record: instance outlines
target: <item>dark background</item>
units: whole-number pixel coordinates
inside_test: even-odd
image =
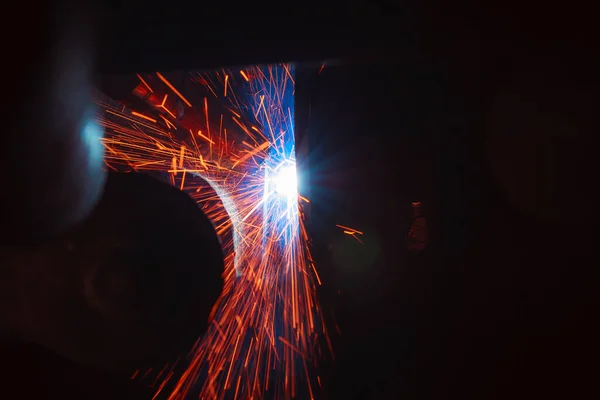
[[[530,104],[542,104],[548,97],[548,84],[535,85],[524,94],[512,78],[524,69],[555,83],[565,102],[547,105],[548,113],[564,115],[567,121],[582,121],[573,129],[585,131],[593,123],[597,89],[591,32],[582,13],[511,4],[483,9],[464,2],[443,7],[427,3],[417,9],[405,8],[394,15],[380,5],[347,5],[330,16],[322,9],[296,5],[296,13],[312,17],[239,17],[228,17],[227,30],[208,18],[186,19],[186,5],[168,7],[172,15],[163,15],[164,8],[145,5],[143,14],[133,5],[106,9],[107,24],[100,42],[99,73],[208,68],[277,61],[305,62],[298,72],[296,111],[299,143],[308,142],[308,160],[299,160],[308,167],[311,196],[310,225],[315,254],[324,282],[320,296],[333,328],[332,332],[336,361],[322,367],[327,398],[577,398],[591,395],[597,362],[594,326],[596,283],[594,241],[596,231],[594,141],[580,135],[561,143],[570,149],[555,170],[566,170],[568,186],[553,185],[552,196],[538,195],[539,174],[518,187],[516,204],[491,169],[492,157],[511,158],[523,143],[508,144],[500,154],[490,156],[485,150],[491,105],[503,88]],[[405,236],[410,224],[410,201],[421,200],[433,234],[429,248],[417,258],[406,254]],[[96,385],[90,371],[68,372],[84,391]],[[364,231],[364,246],[339,232],[336,222]],[[105,391],[123,394],[127,384],[98,377]],[[530,209],[554,209],[555,219],[541,218]],[[524,163],[506,174],[518,174],[529,167]],[[322,60],[334,60],[317,74]],[[528,141],[533,154],[538,147],[534,138]],[[273,20],[286,26],[273,30]]]
[[[473,91],[459,73],[450,81],[444,66],[428,68],[413,60],[409,63],[399,61],[324,69],[314,89],[313,116],[309,127],[312,207],[311,220],[319,264],[329,286],[323,289],[323,303],[332,307],[341,333],[335,340],[337,361],[328,384],[331,398],[528,398],[572,396],[589,385],[592,348],[591,323],[584,315],[591,310],[593,292],[588,269],[591,264],[594,210],[578,210],[561,223],[544,222],[505,200],[506,191],[493,176],[483,142],[485,109],[492,98]],[[433,233],[431,245],[418,258],[407,255],[405,237],[410,225],[410,201],[421,201]],[[332,227],[336,222],[365,231],[363,246]],[[541,191],[533,181],[519,193],[529,201]],[[573,191],[569,195],[580,199],[582,191]],[[575,174],[572,179],[586,179]]]

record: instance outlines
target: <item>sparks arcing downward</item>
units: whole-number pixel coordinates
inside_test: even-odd
[[[219,71],[212,73],[193,73],[185,91],[171,83],[169,74],[139,75],[140,83],[134,92],[148,104],[147,110],[132,110],[98,93],[98,104],[102,108],[97,121],[105,128],[106,165],[112,168],[125,168],[163,175],[197,201],[212,221],[221,238],[226,258],[224,291],[212,324],[205,336],[191,352],[187,363],[167,366],[156,380],[157,395],[179,400],[193,394],[203,398],[313,398],[318,377],[312,370],[322,338],[329,344],[327,332],[316,297],[316,286],[319,281],[308,247],[298,195],[293,128],[293,65],[282,64],[263,67],[252,67],[237,71]],[[215,190],[205,190],[204,180]],[[140,371],[136,377],[148,375]]]

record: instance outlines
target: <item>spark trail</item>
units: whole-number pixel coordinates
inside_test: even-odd
[[[163,177],[195,199],[213,223],[222,241],[225,256],[224,289],[209,330],[188,355],[162,369],[155,378],[156,396],[172,399],[195,397],[209,399],[316,398],[321,379],[313,372],[318,357],[331,352],[328,335],[316,297],[316,288],[320,281],[307,244],[308,240],[303,221],[302,204],[309,201],[297,192],[293,122],[293,65],[282,64],[264,67],[251,67],[236,71],[223,70],[212,73],[189,73],[182,88],[177,88],[169,79],[168,74],[138,74],[139,84],[133,94],[144,101],[147,107],[128,107],[99,93],[97,99],[99,110],[98,120],[105,130],[106,165],[111,169],[140,171]],[[139,379],[149,375],[150,371],[136,371],[134,378]]]

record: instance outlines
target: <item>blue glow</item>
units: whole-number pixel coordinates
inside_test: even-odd
[[[266,96],[264,98],[278,99],[277,103],[271,104],[268,116],[266,112],[257,114],[258,122],[265,128],[267,136],[271,138],[271,144],[268,155],[263,164],[264,173],[263,230],[264,239],[275,238],[285,250],[281,253],[296,251],[295,246],[299,232],[298,187],[295,154],[294,127],[294,85],[290,82],[288,86],[265,88],[265,90],[279,90],[278,95]],[[272,74],[275,82],[285,82],[288,76],[293,76],[294,71],[292,66],[287,70],[281,66],[274,66],[264,73]],[[293,268],[292,258],[289,253],[286,260],[278,260],[288,268]],[[258,95],[255,100],[256,110],[260,110],[261,100]],[[270,262],[278,262],[277,259]]]
[[[88,149],[89,162],[93,167],[103,164],[104,150],[102,143],[103,134],[104,132],[95,119],[86,117],[86,118],[81,129],[81,136],[85,145]]]

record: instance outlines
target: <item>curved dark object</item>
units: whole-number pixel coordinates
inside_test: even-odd
[[[169,185],[144,175],[110,173],[102,199],[85,223],[70,231],[67,235],[30,255],[26,259],[13,257],[9,262],[10,274],[1,286],[4,298],[0,305],[3,320],[20,335],[40,344],[75,362],[120,371],[130,371],[146,366],[162,365],[188,352],[207,327],[209,314],[222,290],[223,256],[220,243],[213,227],[196,203],[185,194]]]

